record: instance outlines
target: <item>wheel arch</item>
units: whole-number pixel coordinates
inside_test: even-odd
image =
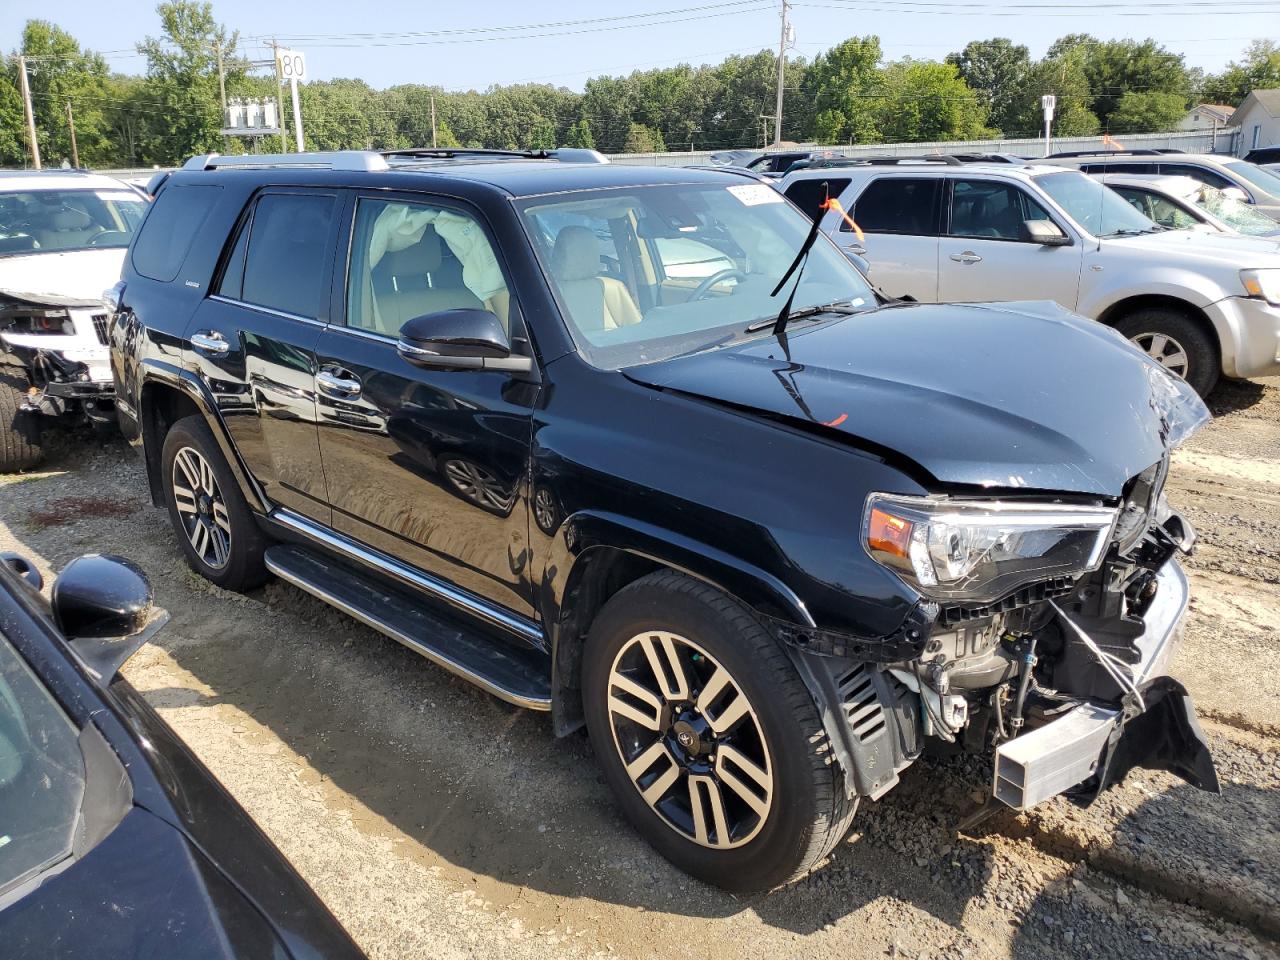
[[[1232,343],[1230,330],[1224,329],[1202,308],[1188,300],[1169,294],[1154,294],[1148,293],[1123,298],[1109,305],[1097,315],[1096,319],[1100,322],[1113,327],[1126,317],[1142,309],[1163,309],[1177,312],[1196,323],[1209,337],[1220,367],[1224,365],[1224,346]]]
[[[717,549],[671,531],[625,517],[599,513],[580,513],[567,518],[556,533],[542,583],[542,607],[551,645],[553,722],[557,735],[564,736],[583,725],[580,684],[582,654],[592,622],[608,600],[623,587],[658,570],[672,570],[708,584],[752,610],[800,624],[814,625],[804,602],[776,577]]]
[[[168,365],[150,364],[144,374],[139,395],[139,419],[147,478],[153,506],[164,506],[160,459],[165,436],[172,425],[184,417],[197,414],[203,416],[244,496],[252,508],[260,512],[266,512],[265,501],[241,463],[211,396],[197,379],[181,369]]]

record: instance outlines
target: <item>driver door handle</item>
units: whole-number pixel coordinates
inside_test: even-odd
[[[191,334],[190,339],[191,346],[201,352],[216,356],[222,356],[228,353],[230,348],[229,342],[218,331],[202,331]]]
[[[338,368],[324,368],[319,371],[316,377],[317,389],[323,394],[338,399],[349,399],[360,396],[362,386],[360,380],[348,371]]]
[[[959,263],[968,264],[974,264],[982,261],[982,257],[971,251],[964,251],[964,252],[950,255],[951,260]]]

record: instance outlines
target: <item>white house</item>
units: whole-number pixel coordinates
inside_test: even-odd
[[[1188,131],[1215,130],[1225,127],[1234,110],[1232,106],[1216,104],[1199,104],[1190,110],[1178,125],[1178,129]]]
[[[1239,154],[1243,154],[1260,147],[1280,145],[1280,89],[1252,90],[1244,99],[1228,120],[1228,125],[1240,128]]]

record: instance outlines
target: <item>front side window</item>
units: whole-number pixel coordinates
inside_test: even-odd
[[[775,297],[772,292],[810,233],[811,223],[770,186],[756,183],[715,184],[700,183],[581,191],[527,201],[518,208],[581,354],[593,365],[613,369],[700,350],[733,340],[768,335],[767,319],[777,316],[796,281],[794,276]],[[876,302],[864,279],[825,236],[816,238],[794,298],[792,312],[834,304],[839,311],[874,308]]]
[[[1096,237],[1108,237],[1148,233],[1158,229],[1154,222],[1138,211],[1109,187],[1076,171],[1062,171],[1036,177],[1034,182],[1084,230]]]
[[[236,249],[224,275],[221,292],[243,302],[310,319],[319,318],[324,297],[324,268],[336,202],[334,196],[303,194],[269,194],[258,199],[247,227],[248,235],[242,270],[235,265]],[[241,287],[239,297],[229,286],[238,280]]]
[[[1200,185],[1190,198],[1197,206],[1220,219],[1239,232],[1251,236],[1274,236],[1280,233],[1280,224],[1248,203],[1209,185]]]
[[[953,184],[948,235],[956,237],[1018,241],[1022,239],[1025,220],[1049,220],[1045,210],[1016,185],[997,181],[956,179]]]
[[[937,201],[942,183],[938,178],[885,177],[874,181],[858,196],[854,207],[853,218],[864,232],[924,236],[937,236]]]
[[[1272,197],[1280,198],[1280,177],[1254,164],[1238,161],[1225,163],[1226,167],[1251,184]]]
[[[491,243],[478,221],[468,213],[424,203],[362,198],[357,205],[347,285],[347,325],[359,329],[395,337],[405,322],[419,316],[457,308],[489,309],[507,326],[509,301],[508,288]]]
[[[135,193],[122,187],[118,189],[93,189],[17,191],[0,193],[0,256],[128,246],[147,209],[147,203]]]
[[[1191,228],[1202,222],[1169,198],[1152,192],[1128,187],[1113,188],[1138,211],[1160,225],[1170,229],[1184,229]]]
[[[0,633],[0,894],[49,868],[70,856],[85,790],[85,772],[76,729],[47,690],[4,636]]]

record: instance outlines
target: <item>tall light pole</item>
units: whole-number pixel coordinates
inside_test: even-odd
[[[782,0],[781,28],[778,58],[774,134],[774,146],[781,142],[782,132],[782,121],[784,86],[785,58],[790,26],[788,17],[789,9],[788,0]]]
[[[25,56],[18,55],[17,61],[20,85],[20,91],[24,108],[24,114],[32,161],[34,169],[38,170],[42,169],[41,160],[37,138]]]
[[[1042,96],[1042,107],[1044,118],[1044,128],[1045,156],[1048,157],[1051,150],[1051,131],[1052,121],[1056,105],[1056,96],[1052,94],[1046,94]]]

